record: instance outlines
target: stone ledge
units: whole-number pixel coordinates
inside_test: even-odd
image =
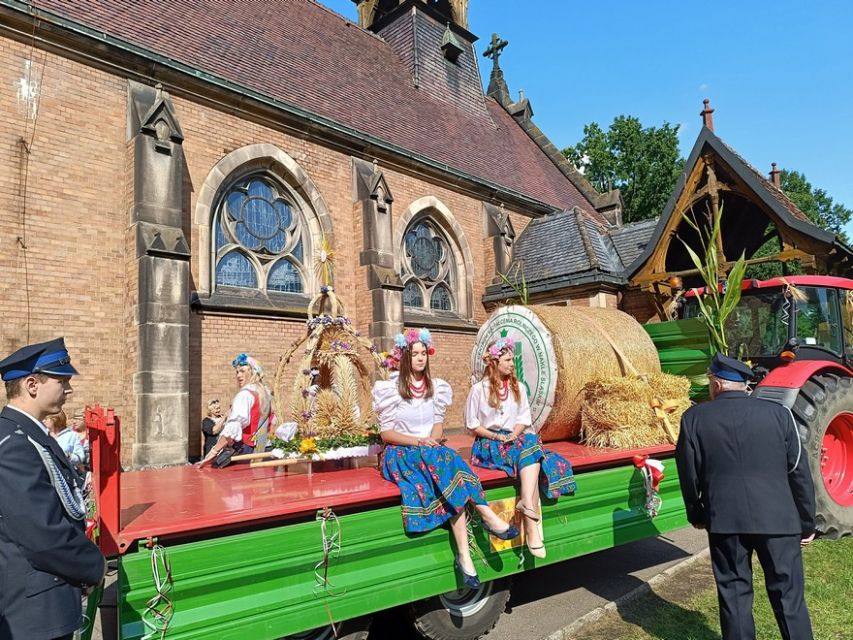
[[[256,316],[260,315],[290,319],[307,319],[307,307],[310,301],[310,297],[303,294],[281,294],[265,293],[255,290],[242,291],[236,288],[228,288],[224,292],[221,288],[207,296],[194,291],[191,296],[190,305],[193,310],[199,313],[217,312],[238,315]]]

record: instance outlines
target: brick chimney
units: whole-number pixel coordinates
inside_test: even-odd
[[[774,161],[773,163],[771,163],[772,168],[769,174],[770,180],[774,186],[781,189],[781,184],[780,175],[781,171],[777,169],[777,165]]]
[[[703,100],[704,108],[702,112],[700,112],[700,116],[702,116],[703,122],[703,126],[707,128],[712,132],[714,132],[713,116],[714,110],[710,106],[710,100],[706,98]]]

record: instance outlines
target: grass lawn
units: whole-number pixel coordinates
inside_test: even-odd
[[[572,637],[577,640],[720,640],[717,600],[710,561],[697,563],[668,580],[653,592],[620,606],[618,612],[611,612]],[[853,539],[847,538],[840,541],[817,540],[804,550],[806,574],[806,599],[810,612],[815,638],[819,640],[849,640],[853,635]],[[764,576],[755,557],[755,616],[758,640],[778,640],[779,632],[763,586]]]

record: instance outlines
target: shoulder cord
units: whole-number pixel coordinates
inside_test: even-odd
[[[73,489],[68,484],[65,478],[57,467],[55,462],[50,453],[41,445],[28,436],[27,437],[39,455],[47,471],[51,482],[65,511],[73,520],[83,520],[87,514],[81,490],[75,483]]]
[[[797,458],[792,468],[787,471],[789,475],[795,471],[798,467],[802,452],[802,443],[797,426],[796,421],[790,408],[784,405],[790,416],[793,426],[795,438],[798,445],[798,449]]]

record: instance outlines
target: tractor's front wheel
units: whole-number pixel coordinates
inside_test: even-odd
[[[817,529],[824,536],[833,539],[853,534],[853,379],[832,374],[814,376],[804,384],[795,402],[793,409],[815,483]]]

